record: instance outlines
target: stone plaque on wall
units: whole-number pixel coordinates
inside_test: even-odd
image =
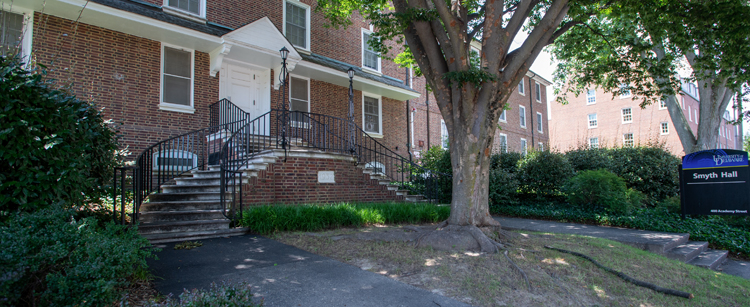
[[[318,174],[318,182],[321,183],[335,183],[335,176],[334,171],[319,171]]]

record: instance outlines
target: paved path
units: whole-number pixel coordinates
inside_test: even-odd
[[[571,223],[564,223],[540,220],[536,220],[504,217],[494,217],[500,223],[503,228],[511,230],[523,230],[541,232],[582,235],[613,240],[655,253],[661,254],[675,245],[674,242],[689,234],[657,232],[613,227],[596,226]],[[716,270],[729,274],[750,279],[750,262],[742,261],[738,261],[729,259]]]
[[[178,295],[183,289],[206,288],[213,282],[228,281],[232,282],[245,281],[252,285],[254,293],[265,298],[265,306],[432,306],[470,306],[455,300],[361,269],[357,267],[304,251],[261,236],[251,235],[233,237],[201,240],[204,246],[190,250],[173,250],[174,243],[158,245],[163,250],[157,253],[159,260],[150,259],[148,264],[154,275],[158,277],[155,281],[156,288],[163,294],[171,293]]]

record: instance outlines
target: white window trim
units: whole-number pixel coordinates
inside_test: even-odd
[[[175,7],[169,6],[169,0],[163,0],[162,8],[165,13],[185,18],[204,23],[206,22],[206,4],[207,0],[200,0],[200,6],[199,13],[197,14]]]
[[[298,75],[289,74],[289,81],[291,85],[291,78],[293,77],[298,79],[302,79],[307,81],[307,91],[308,95],[307,100],[307,104],[308,113],[312,113],[311,106],[311,96],[310,87],[311,85],[310,78]],[[306,129],[309,128],[309,123],[305,122],[290,121],[290,125],[295,128],[302,128]],[[292,87],[288,86],[288,105],[289,110],[291,110],[291,99]]]
[[[282,4],[282,34],[286,36],[286,6],[287,2],[303,8],[306,10],[306,24],[305,28],[306,32],[306,48],[294,45],[295,48],[309,52],[310,52],[311,29],[310,28],[310,6],[299,1],[293,0],[284,0]]]
[[[509,152],[509,146],[508,141],[507,134],[499,133],[500,138],[497,140],[500,140],[503,136],[505,139],[505,151],[503,151],[502,147],[502,143],[499,143],[500,147],[499,149],[500,153],[505,153]]]
[[[661,110],[667,109],[667,103],[668,103],[666,99],[664,99],[659,101],[659,105],[658,109]],[[662,101],[664,102],[664,106],[662,107],[661,103]]]
[[[441,119],[441,136],[440,142],[441,146],[443,149],[447,149],[449,147],[445,146],[445,140],[448,139],[449,141],[449,135],[447,135],[448,131],[447,130],[447,126],[445,123],[444,119]],[[444,130],[442,128],[444,126],[446,127],[445,132],[446,133],[445,135],[443,134]]]
[[[528,153],[528,143],[526,139],[524,138],[520,138],[521,142],[520,141],[521,147],[521,151],[523,155],[529,154]],[[524,145],[525,143],[525,147]]]
[[[534,87],[535,93],[535,100],[539,103],[541,103],[541,85],[537,82],[535,80],[535,89]]]
[[[499,122],[506,123],[507,123],[507,110],[504,109],[503,112],[502,111],[499,118]]]
[[[622,108],[621,111],[621,118],[622,124],[634,123],[633,122],[633,111],[632,107],[628,107],[626,108]],[[630,120],[626,121],[624,111],[626,110],[630,110]]]
[[[594,138],[589,138],[589,148],[597,148],[597,150],[600,146],[599,142],[599,138],[597,137],[592,137]],[[593,147],[593,143],[592,140],[596,140],[596,147]]]
[[[383,107],[382,102],[382,96],[364,92],[362,92],[361,104],[362,106],[361,110],[362,114],[362,126],[363,130],[370,136],[376,138],[383,138],[383,127],[382,123],[383,119],[382,114]],[[365,100],[364,102],[365,97],[374,98],[378,98],[379,126],[379,133],[368,132],[366,131],[365,122],[365,114],[364,110],[365,106]]]
[[[364,34],[372,35],[373,31],[371,30],[362,28],[361,31],[361,67],[363,71],[373,73],[377,75],[382,75],[381,70],[382,72],[382,68],[381,57],[379,53],[378,56],[378,60],[377,62],[378,68],[379,69],[375,70],[369,67],[364,66],[364,62],[365,56],[364,57],[366,45],[365,47]]]
[[[668,135],[669,133],[669,126],[668,122],[661,122],[659,127],[661,136],[662,135]],[[667,124],[667,129],[666,133],[664,132],[663,125],[666,124]]]
[[[631,132],[632,133],[624,133],[623,136],[623,147],[635,147],[634,136],[635,135]],[[626,145],[627,141],[626,136],[629,134],[632,138],[632,140],[630,141],[634,142],[630,145]]]
[[[692,122],[692,111],[691,106],[688,105],[688,116],[689,122]]]
[[[542,134],[543,134],[543,126],[544,128],[543,121],[543,117],[542,113],[538,112],[537,113],[537,122],[538,120],[537,127],[537,131]]]
[[[518,93],[523,96],[525,96],[525,88],[524,81],[525,83],[525,78],[522,78],[521,82],[519,84],[518,89]]]
[[[195,70],[195,51],[191,49],[165,43],[162,42],[161,47],[160,77],[160,100],[159,109],[163,110],[194,114],[195,110],[194,106]],[[164,101],[164,63],[165,48],[167,47],[177,49],[191,53],[191,63],[190,102],[189,106],[165,102]]]
[[[32,46],[33,40],[34,10],[20,7],[16,4],[14,5],[6,6],[1,9],[4,11],[23,15],[23,37],[21,43],[21,47],[22,51],[21,55],[24,63],[30,63],[31,61]]]
[[[632,89],[630,89],[629,85],[625,84],[625,86],[622,86],[622,84],[619,88],[620,95],[620,99],[624,99],[629,98],[632,96]],[[628,94],[624,95],[622,93],[622,89],[624,88],[628,88]]]
[[[589,129],[597,128],[598,126],[598,117],[596,113],[590,113],[592,114],[587,114],[587,125]],[[595,125],[592,126],[591,123],[590,115],[594,115],[595,119]]]
[[[539,151],[544,151],[544,143],[542,142],[538,142],[538,147]]]
[[[528,120],[525,111],[525,106],[519,105],[519,111],[523,111],[524,117],[524,121],[521,121],[520,114],[519,112],[519,123],[520,127],[524,128],[525,129],[527,128],[526,121]]]
[[[170,171],[186,171],[197,168],[198,159],[197,155],[189,151],[180,150],[174,149],[166,150],[160,152],[154,152],[152,155],[152,169],[156,170],[159,169]],[[191,159],[192,163],[191,166],[180,166],[166,165],[162,166],[158,164],[158,158],[163,158],[174,158]]]
[[[587,105],[591,105],[596,104],[596,91],[594,88],[593,102],[589,102],[589,90],[591,89],[586,89],[586,103]]]

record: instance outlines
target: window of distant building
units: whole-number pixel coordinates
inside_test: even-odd
[[[540,151],[544,151],[544,143],[540,142],[538,144],[538,150]]]
[[[371,70],[377,72],[381,72],[381,59],[379,54],[371,47],[370,42],[373,38],[371,30],[362,29],[362,58],[363,62],[362,64],[363,68]]]
[[[661,99],[659,102],[659,107],[660,111],[662,109],[666,109],[667,107],[667,103],[666,99]]]
[[[633,119],[632,114],[632,108],[623,108],[622,111],[622,123],[632,123]]]
[[[634,147],[634,142],[633,133],[625,133],[623,136],[623,147]]]
[[[535,98],[537,102],[541,103],[541,88],[539,83],[535,82]]]
[[[586,100],[588,105],[595,104],[596,102],[596,90],[594,89],[588,89],[587,92],[586,96]]]
[[[507,135],[503,134],[499,134],[499,149],[501,153],[507,153],[508,151]]]
[[[665,135],[669,134],[669,126],[668,122],[661,122],[660,125],[660,129],[661,135]]]
[[[588,127],[591,128],[595,128],[598,126],[597,115],[596,113],[592,114],[588,114]]]
[[[519,116],[520,120],[519,120],[521,128],[526,128],[526,120],[525,107],[523,106],[519,106]]]
[[[518,86],[518,90],[519,94],[524,95],[525,95],[524,81],[525,77],[524,79],[523,77]]]
[[[293,45],[302,49],[309,50],[310,36],[310,6],[294,0],[286,0],[284,7],[284,24],[283,22],[285,36]]]
[[[309,79],[303,77],[289,76],[290,84],[289,85],[290,111],[295,111],[309,113],[310,111],[310,84]],[[304,114],[296,113],[292,113],[292,122],[296,123],[297,127],[307,127],[301,125],[306,122]]]
[[[173,111],[194,113],[193,103],[194,51],[192,50],[162,44],[162,67],[161,90],[161,101],[160,108]]]
[[[206,17],[206,0],[165,0],[163,7],[174,9],[180,12],[186,13],[192,15],[202,18]]]
[[[506,111],[508,110],[502,110],[504,111],[500,114],[499,121],[502,122],[506,122],[507,120],[507,116]]]
[[[441,144],[443,148],[444,149],[448,149],[449,145],[449,135],[445,121],[441,119]]]
[[[597,137],[593,137],[595,138],[589,138],[589,147],[593,149],[599,148],[599,138]]]
[[[525,155],[528,153],[527,146],[527,140],[522,138],[521,138],[521,152],[524,156]]]
[[[620,98],[627,98],[631,96],[631,92],[630,87],[626,84],[622,83],[624,84],[620,84],[620,88],[619,90],[620,94]]]
[[[382,100],[380,96],[373,95],[369,94],[363,94],[363,123],[364,131],[371,135],[382,136]]]
[[[10,11],[6,6],[4,10],[0,10],[0,55],[17,55],[23,58],[27,63],[31,53],[31,49],[33,26],[33,11],[19,11],[17,6],[12,6]]]
[[[543,133],[543,125],[542,121],[543,117],[541,113],[537,112],[537,128],[538,132]]]

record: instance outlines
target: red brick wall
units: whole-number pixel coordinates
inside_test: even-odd
[[[104,110],[104,119],[112,119],[122,136],[121,143],[129,148],[132,159],[146,147],[171,136],[208,126],[208,105],[217,101],[218,78],[209,77],[209,55],[195,51],[194,93],[194,114],[181,113],[159,109],[160,87],[161,43],[81,23],[74,29],[73,21],[35,12],[34,53],[36,61],[48,67],[50,77],[58,80],[60,86],[70,85],[73,92],[80,98],[89,100]]]
[[[350,161],[333,159],[313,158],[289,157],[284,164],[282,158],[278,158],[276,163],[270,164],[267,170],[262,171],[247,184],[243,186],[244,197],[242,201],[246,204],[305,203],[324,203],[348,201],[382,201],[403,200],[402,196],[396,196],[395,191],[388,191],[386,186],[378,184],[376,180],[372,180]],[[336,183],[318,183],[318,171],[334,171]]]

